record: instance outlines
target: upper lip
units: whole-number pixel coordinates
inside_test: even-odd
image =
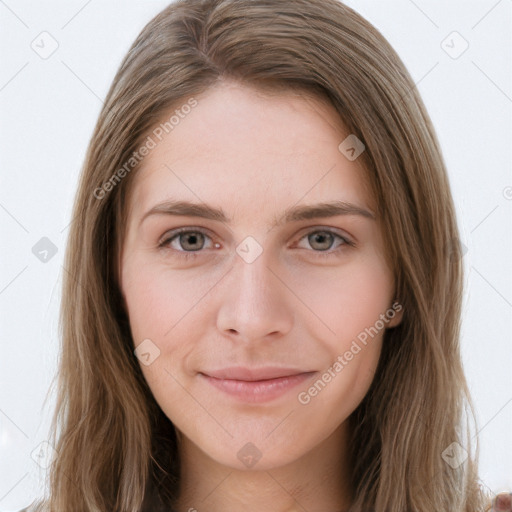
[[[215,370],[199,372],[208,376],[219,379],[237,380],[244,381],[252,381],[267,380],[297,375],[311,372],[295,368],[274,367],[269,366],[265,367],[256,368],[240,367],[232,367]]]

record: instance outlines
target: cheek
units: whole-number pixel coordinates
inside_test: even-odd
[[[320,272],[303,274],[295,283],[297,293],[306,298],[309,309],[314,313],[308,323],[310,338],[316,340],[318,351],[324,363],[323,371],[312,387],[303,390],[303,399],[298,401],[320,415],[320,409],[337,411],[336,416],[340,420],[348,416],[364,397],[373,379],[378,363],[382,346],[382,340],[386,325],[395,314],[390,308],[393,290],[393,279],[389,270],[382,260],[376,257],[359,260],[344,267],[332,268],[324,275]]]
[[[131,331],[135,353],[139,360],[142,372],[156,401],[169,417],[184,417],[191,406],[190,395],[182,388],[181,364],[187,360],[195,345],[188,341],[200,337],[199,330],[205,328],[197,322],[191,322],[197,305],[205,291],[201,288],[194,287],[194,281],[184,273],[170,272],[161,266],[133,259],[123,267],[123,290],[127,306]],[[143,356],[146,352],[150,354],[147,358]]]
[[[154,338],[167,345],[172,342],[173,336],[194,314],[194,310],[214,282],[212,276],[196,279],[192,277],[186,271],[176,272],[159,265],[134,260],[124,268],[123,290],[126,300],[133,338],[135,345],[145,338]]]
[[[312,339],[326,339],[331,347],[338,352],[348,350],[351,341],[359,335],[364,339],[364,333],[373,328],[384,313],[388,311],[392,301],[393,279],[389,270],[381,260],[375,257],[355,260],[349,264],[336,267],[312,269],[295,275],[291,286],[296,294],[308,308],[303,308],[306,325],[310,325]],[[380,321],[376,327],[382,329],[382,325]]]
[[[309,387],[299,390],[295,412],[296,422],[289,425],[287,436],[291,443],[300,443],[304,436],[305,430],[311,438],[310,444],[315,445],[337,430],[350,416],[358,407],[366,395],[373,380],[379,357],[382,341],[381,336],[376,336],[371,346],[350,350],[350,360],[346,353],[339,351],[337,356],[333,357],[332,363],[321,372],[316,379],[309,383]],[[312,428],[311,418],[315,418],[314,426],[319,428]]]
[[[392,316],[390,314],[392,288],[392,279],[384,266],[377,264],[354,267],[335,278],[311,281],[309,285],[311,308],[321,313],[322,322],[329,327],[323,336],[318,335],[318,329],[312,331],[312,339],[316,339],[318,350],[324,362],[324,366],[315,380],[298,392],[297,400],[307,417],[314,417],[324,424],[326,429],[332,431],[349,417],[362,401],[372,383],[379,361],[386,324]],[[298,439],[301,435],[298,429],[293,435]]]

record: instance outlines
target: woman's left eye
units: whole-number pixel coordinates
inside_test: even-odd
[[[307,234],[300,239],[299,243],[303,240],[307,240],[308,245],[313,248],[315,253],[319,253],[318,256],[328,256],[341,250],[342,250],[344,245],[352,246],[356,245],[349,239],[331,230],[324,229],[322,230],[316,230]],[[333,250],[332,248],[337,238],[339,242]]]

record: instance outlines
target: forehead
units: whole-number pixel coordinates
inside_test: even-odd
[[[349,135],[335,109],[322,98],[293,91],[266,92],[233,83],[224,83],[196,97],[197,105],[185,115],[181,113],[178,123],[158,140],[150,130],[149,135],[155,142],[155,146],[143,160],[132,184],[130,212],[137,217],[156,203],[169,199],[181,199],[218,205],[231,214],[253,219],[262,219],[265,212],[274,218],[276,213],[297,202],[308,203],[320,201],[341,199],[372,208],[366,185],[365,170],[360,160],[350,161],[338,149],[339,144]],[[168,120],[180,105],[162,116],[162,122]]]

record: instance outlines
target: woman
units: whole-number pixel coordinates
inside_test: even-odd
[[[57,453],[50,475],[50,495],[33,510],[67,511],[251,510],[474,512],[490,508],[481,488],[469,433],[462,435],[472,410],[458,348],[463,272],[455,214],[444,163],[430,119],[404,65],[380,33],[351,9],[333,0],[186,0],[168,6],[145,27],[123,61],[108,94],[89,147],[76,199],[66,258],[61,316],[63,342],[53,440]]]

